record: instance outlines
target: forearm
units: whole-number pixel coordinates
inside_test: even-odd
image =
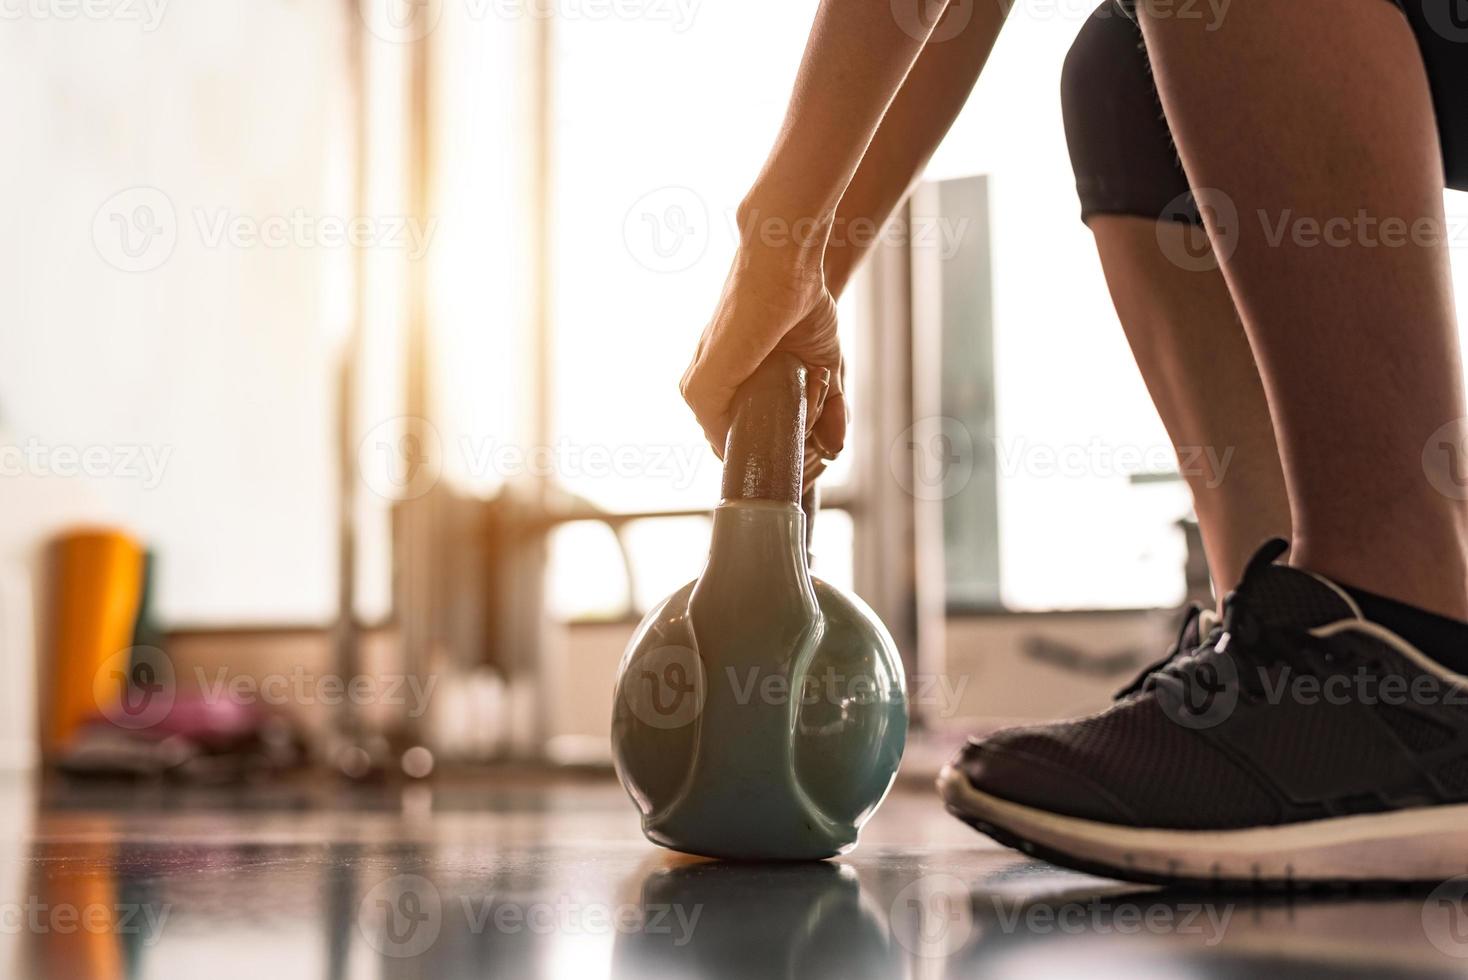
[[[839,298],[859,265],[961,111],[992,50],[1010,4],[1004,3],[951,4],[892,102],[838,206],[824,255],[825,282],[832,294]]]
[[[927,35],[897,23],[890,0],[822,0],[818,8],[782,126],[767,160],[741,208],[741,232],[747,240],[768,244],[777,235],[799,254],[795,258],[819,260],[834,215],[888,107],[922,49]]]

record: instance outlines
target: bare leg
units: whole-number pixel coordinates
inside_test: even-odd
[[[1218,270],[1187,271],[1169,258],[1179,250],[1160,246],[1160,241],[1207,251],[1203,229],[1180,223],[1114,215],[1095,215],[1089,220],[1116,309],[1148,389],[1179,456],[1179,466],[1191,490],[1215,589],[1220,596],[1239,581],[1247,560],[1270,537],[1290,537],[1290,509],[1268,407],[1259,374],[1227,288]]]
[[[1232,5],[1219,25],[1147,9],[1138,9],[1164,108],[1193,188],[1217,188],[1239,211],[1236,222],[1205,206],[1209,231],[1259,364],[1279,439],[1292,508],[1295,563],[1351,584],[1460,619],[1468,619],[1464,550],[1465,506],[1433,489],[1422,468],[1423,447],[1438,428],[1465,415],[1456,327],[1446,251],[1442,241],[1368,247],[1354,227],[1344,244],[1302,244],[1314,227],[1297,221],[1376,221],[1443,223],[1441,155],[1427,81],[1416,43],[1401,13],[1385,0],[1260,0]],[[1283,221],[1286,238],[1273,242]]]

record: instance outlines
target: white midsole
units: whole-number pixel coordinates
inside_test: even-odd
[[[1105,867],[1173,877],[1278,880],[1439,881],[1468,872],[1468,805],[1424,807],[1386,813],[1366,814],[1276,826],[1224,831],[1195,831],[1125,827],[1056,814],[1001,799],[975,789],[960,770],[950,765],[943,769],[937,784],[945,801],[964,814],[993,824],[1041,847]]]

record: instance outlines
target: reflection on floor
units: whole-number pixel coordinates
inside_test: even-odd
[[[0,791],[0,966],[6,976],[40,978],[185,978],[508,977],[627,978],[1142,977],[1450,975],[1468,965],[1468,912],[1429,893],[1258,898],[1167,893],[1063,872],[997,848],[944,815],[931,792],[903,788],[888,801],[855,853],[840,862],[784,866],[736,866],[682,859],[643,842],[630,804],[611,780],[504,773],[407,789],[366,789],[317,784],[230,791],[47,786],[43,791],[8,783]]]

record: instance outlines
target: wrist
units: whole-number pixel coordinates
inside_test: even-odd
[[[749,255],[764,257],[804,270],[819,268],[830,237],[835,217],[835,205],[803,203],[756,186],[741,202],[736,212],[740,251]]]
[[[849,242],[843,243],[834,240],[827,244],[823,257],[822,265],[826,287],[834,299],[840,300],[851,279],[855,266],[861,255],[861,251],[853,247]]]
[[[739,287],[737,291],[743,298],[761,297],[763,301],[804,308],[825,290],[825,278],[823,264],[820,255],[814,256],[788,249],[759,244],[741,244],[736,253],[732,272],[733,280]]]

